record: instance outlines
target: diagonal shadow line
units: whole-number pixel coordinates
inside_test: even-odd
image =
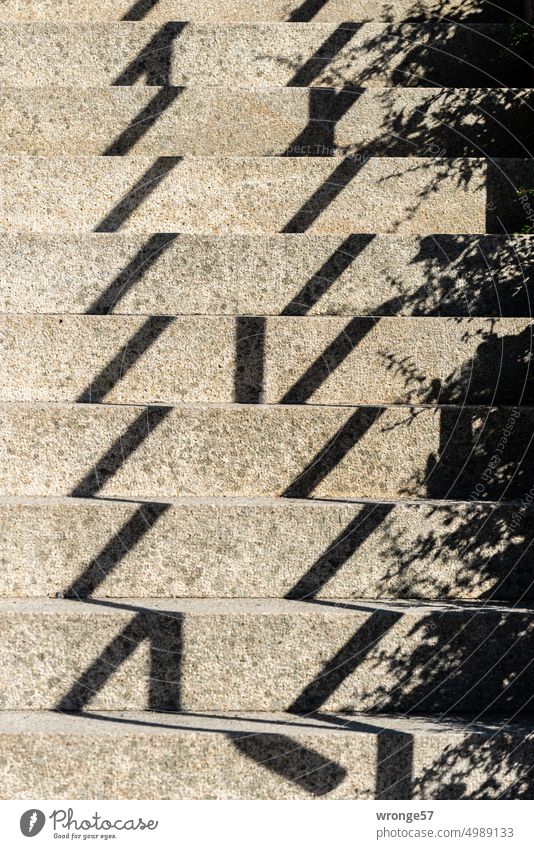
[[[375,237],[374,233],[361,235],[350,234],[331,255],[316,273],[305,284],[299,292],[284,308],[279,315],[286,316],[302,316],[308,313],[328,291],[337,280],[352,264]]]
[[[336,148],[335,139],[335,128],[337,123],[364,93],[364,89],[355,89],[347,82],[344,87],[339,91],[335,89],[310,88],[308,92],[309,106],[309,118],[307,124],[281,155],[284,157],[297,155],[294,148],[298,147],[304,150],[304,156],[333,156]]]
[[[138,0],[133,5],[123,16],[121,20],[126,21],[141,21],[159,2],[159,0]]]
[[[174,324],[175,316],[149,316],[140,328],[127,342],[76,399],[76,403],[100,403],[104,398],[156,341],[170,325]]]
[[[310,22],[318,13],[330,0],[306,0],[296,9],[295,9],[287,19],[287,22]]]
[[[319,74],[329,65],[332,60],[348,43],[364,24],[355,22],[345,22],[339,24],[336,28],[317,50],[296,72],[286,86],[303,87],[310,86]]]
[[[300,233],[306,231],[336,198],[358,173],[365,164],[365,160],[357,160],[350,156],[343,159],[324,183],[320,185],[317,189],[282,229],[280,233]]]
[[[171,86],[172,61],[174,42],[188,24],[184,22],[175,22],[171,21],[164,24],[140,52],[119,75],[113,82],[113,86],[132,85],[141,77],[145,77],[147,86]]]
[[[305,403],[313,394],[341,364],[347,357],[369,333],[373,329],[380,319],[360,317],[354,317],[328,346],[324,350],[301,376],[280,399],[279,404],[290,404]]]
[[[99,224],[94,228],[94,232],[113,232],[119,229],[124,223],[158,186],[162,181],[176,166],[184,158],[179,156],[159,157],[138,181]]]
[[[331,544],[312,565],[308,570],[285,595],[285,599],[300,600],[313,598],[337,573],[356,551],[374,532],[393,510],[393,504],[365,504],[355,517],[341,532]]]
[[[108,314],[113,308],[142,277],[145,273],[168,248],[177,237],[176,233],[158,233],[149,238],[123,270],[118,274],[101,295],[86,309],[86,314]]]
[[[118,438],[109,449],[75,487],[70,491],[70,497],[94,497],[117,472],[121,467],[158,425],[160,425],[171,412],[173,408],[169,406],[151,406],[145,408],[126,430]]]
[[[151,502],[141,505],[91,561],[87,567],[63,593],[64,597],[80,599],[89,597],[119,565],[125,556],[131,552],[156,523],[171,507],[170,503]]]
[[[121,664],[127,660],[146,637],[146,631],[141,614],[137,614],[113,639],[90,666],[86,668],[69,690],[64,694],[56,705],[55,710],[64,711],[80,711],[103,686]]]
[[[154,124],[160,116],[184,91],[185,87],[174,87],[170,86],[161,89],[135,117],[130,124],[104,151],[102,155],[107,156],[118,156],[126,155]]]
[[[150,709],[161,710],[179,710],[181,705],[180,678],[179,667],[183,649],[182,625],[183,621],[183,614],[146,610],[136,614],[130,622],[110,641],[92,664],[84,670],[71,687],[54,706],[55,711],[81,711],[104,686],[126,660],[133,654],[143,641],[149,640],[150,659],[148,704]]]
[[[384,408],[376,407],[361,407],[356,410],[318,453],[299,476],[292,481],[283,493],[281,497],[292,498],[307,498],[326,476],[330,473],[365,434],[384,412]]]
[[[306,713],[318,711],[321,707],[350,674],[362,663],[372,650],[377,642],[385,636],[398,621],[402,618],[403,614],[389,611],[387,617],[383,611],[377,611],[372,613],[362,626],[349,639],[336,654],[329,659],[318,676],[305,687],[288,709],[288,713]]]

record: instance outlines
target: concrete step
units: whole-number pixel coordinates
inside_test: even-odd
[[[38,0],[29,4],[21,0],[3,0],[0,17],[4,21],[36,21],[40,20],[87,21],[148,20],[152,22],[181,21],[247,21],[342,22],[351,21],[420,19],[426,17],[438,17],[453,18],[467,22],[490,21],[504,21],[523,16],[523,3],[519,0],[509,0],[500,6],[485,0],[395,0],[394,4],[387,0],[300,0],[212,0],[201,7],[193,0],[100,0],[97,11],[81,0]]]
[[[148,500],[188,496],[332,498],[340,500],[366,498],[386,500],[416,498],[496,500],[524,500],[533,485],[533,408],[449,406],[439,407],[352,407],[239,405],[125,406],[85,404],[2,404],[0,410],[1,494],[8,496],[91,495]]]
[[[533,714],[534,686],[529,672],[534,648],[534,609],[527,605],[493,605],[368,601],[297,601],[266,599],[100,600],[0,599],[0,631],[4,650],[0,672],[1,710],[89,710],[286,711],[303,714],[320,710],[339,712],[447,714],[514,717]]]
[[[518,38],[517,28],[507,24],[470,24],[433,21],[418,24],[350,23],[240,23],[220,25],[169,22],[165,24],[121,22],[86,24],[48,23],[3,23],[0,28],[3,51],[0,60],[0,84],[23,86],[50,84],[83,86],[148,84],[153,85],[210,85],[252,88],[271,86],[330,86],[409,85],[492,88],[529,86],[532,77],[527,26],[524,39]]]
[[[479,319],[400,317],[242,317],[114,316],[0,316],[0,357],[3,367],[0,401],[29,402],[97,402],[146,404],[217,403],[260,401],[267,403],[370,404],[443,403],[517,404],[534,403],[534,376],[530,373],[534,323],[528,319]]]
[[[494,798],[533,799],[532,768],[533,757],[532,726],[525,723],[497,723],[381,717],[324,714],[303,718],[288,714],[206,714],[137,712],[108,712],[73,714],[34,712],[0,712],[0,769],[2,798],[147,799],[395,799]]]
[[[349,235],[346,239],[333,235],[282,234],[269,236],[231,236],[103,234],[72,235],[68,234],[0,233],[0,312],[25,313],[75,313],[188,314],[273,315],[345,315],[530,316],[534,297],[532,236],[441,236]]]
[[[533,154],[534,136],[530,119],[534,104],[534,93],[530,90],[474,89],[372,88],[359,90],[283,88],[243,91],[212,87],[160,88],[130,86],[84,89],[76,87],[40,86],[31,89],[6,87],[0,88],[0,153],[57,156],[84,154],[171,156],[182,155],[338,156],[359,153],[369,156],[464,156],[521,157]]]
[[[0,208],[0,227],[6,231],[71,232],[112,232],[121,228],[139,232],[239,233],[300,232],[311,230],[318,233],[389,232],[424,234],[435,232],[458,233],[502,232],[503,225],[512,230],[527,221],[528,195],[525,210],[517,198],[517,189],[528,184],[534,168],[531,160],[495,160],[491,165],[481,159],[372,158],[365,161],[349,157],[338,162],[329,158],[197,158],[99,157],[45,158],[1,156],[0,161],[0,192],[4,202]]]
[[[523,505],[443,502],[411,503],[372,502],[356,503],[291,499],[186,499],[164,502],[141,502],[99,499],[5,499],[0,502],[0,533],[2,540],[0,594],[5,596],[134,597],[227,597],[354,598],[489,598],[493,600],[531,599],[533,595],[530,549],[534,532],[534,513],[530,496]]]

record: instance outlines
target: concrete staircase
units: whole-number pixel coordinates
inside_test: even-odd
[[[534,798],[534,601],[532,556],[534,521],[532,332],[534,185],[532,113],[532,30],[521,2],[500,6],[478,0],[304,0],[210,0],[104,0],[95,7],[75,0],[3,1],[0,11],[0,292],[1,406],[0,791],[2,798]]]

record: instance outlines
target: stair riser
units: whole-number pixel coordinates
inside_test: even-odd
[[[148,403],[246,402],[260,399],[267,403],[373,404],[408,403],[532,403],[534,396],[528,361],[532,347],[532,321],[511,319],[375,318],[204,318],[107,316],[103,317],[5,317],[0,318],[0,357],[4,365],[0,401]]]
[[[0,233],[0,311],[26,313],[44,312],[59,313],[107,312],[149,314],[212,314],[251,315],[288,314],[494,316],[530,316],[534,290],[530,277],[534,262],[530,236],[350,236],[346,239],[328,235],[224,236],[167,235],[152,237],[131,234],[49,235]]]
[[[134,612],[76,601],[32,601],[0,602],[0,631],[4,645],[9,646],[0,668],[1,706],[3,710],[79,709],[222,711],[324,711],[392,713],[396,712],[510,715],[516,711],[532,713],[533,689],[528,671],[534,646],[534,612],[485,608],[375,607],[369,602],[339,607],[313,604],[249,600],[222,603],[203,601],[161,602],[155,611],[134,605]],[[20,676],[25,667],[31,674]]]
[[[441,231],[455,233],[483,232],[486,228],[487,168],[482,160],[372,159],[362,162],[349,158],[338,165],[330,159],[160,159],[143,157],[77,158],[58,159],[1,157],[0,162],[0,189],[9,202],[0,216],[0,226],[5,230],[52,232],[115,231],[119,229],[147,232],[253,233],[312,230],[319,233],[384,232],[416,233]],[[506,208],[499,204],[499,214],[508,221]],[[521,218],[521,209],[513,192],[513,202]]]
[[[438,92],[433,89],[373,89],[344,93],[337,90],[274,89],[254,92],[209,88],[163,89],[154,91],[152,87],[122,87],[85,90],[78,88],[39,87],[0,90],[0,125],[10,128],[0,139],[0,153],[52,156],[77,155],[146,155],[271,156],[284,154],[294,156],[337,156],[359,153],[369,156],[481,156],[522,157],[531,154],[534,140],[529,128],[534,98],[527,90],[499,91],[466,89]]]
[[[386,85],[467,87],[530,86],[531,68],[517,53],[514,30],[506,25],[491,24],[478,27],[430,22],[425,25],[345,24],[239,24],[223,26],[172,23],[163,25],[124,22],[92,24],[1,24],[0,35],[4,50],[0,67],[0,84],[30,86],[47,84],[84,86],[147,83],[154,85],[188,85],[193,78],[196,84],[253,88],[276,86],[382,86]]]
[[[520,726],[502,729],[424,723],[419,720],[373,720],[360,716],[345,724],[336,716],[298,721],[296,717],[269,715],[246,717],[125,713],[78,717],[59,714],[4,714],[0,727],[1,798],[138,799],[258,799],[411,799],[476,798],[533,798],[528,766],[532,759],[532,740]],[[487,787],[487,773],[491,774],[491,787]]]
[[[295,0],[214,0],[200,8],[195,0],[166,0],[139,2],[132,0],[101,0],[96,11],[81,0],[41,0],[30,5],[20,0],[4,0],[1,19],[5,21],[70,20],[74,22],[98,20],[147,20],[151,22],[182,21],[218,22],[223,21],[296,21],[333,22],[404,19],[439,16],[472,22],[509,20],[511,14],[523,17],[523,4],[518,0],[506,3],[506,10],[481,0],[399,0],[393,6],[389,0],[330,0],[311,4]]]
[[[352,598],[471,598],[512,599],[534,597],[528,548],[534,532],[534,515],[531,507],[461,504],[366,504],[306,503],[290,500],[253,505],[223,502],[179,504],[70,500],[50,502],[17,502],[0,504],[0,530],[3,551],[0,593],[5,596],[55,596],[58,592],[74,597],[233,597]]]
[[[2,494],[9,496],[74,495],[78,497],[93,495],[147,499],[186,496],[274,496],[348,499],[352,498],[401,499],[413,497],[523,500],[532,486],[532,410],[475,408],[337,407],[235,405],[226,407],[124,407],[92,405],[3,405],[0,461],[3,469]]]

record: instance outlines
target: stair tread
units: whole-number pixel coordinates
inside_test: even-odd
[[[305,716],[280,712],[204,712],[122,711],[99,710],[97,714],[89,710],[78,713],[51,711],[0,711],[0,735],[21,734],[65,734],[97,736],[109,734],[116,736],[158,735],[200,733],[270,734],[328,736],[343,736],[356,734],[375,735],[390,731],[411,734],[449,734],[453,736],[468,733],[472,735],[492,735],[502,733],[509,735],[533,735],[534,724],[529,720],[509,722],[472,720],[455,717],[436,718],[415,715],[403,716],[399,715],[323,713]]]
[[[529,85],[531,66],[514,48],[512,28],[506,24],[457,24],[431,21],[421,24],[342,23],[338,25],[315,23],[242,23],[216,25],[189,23],[167,23],[164,28],[148,23],[114,22],[85,24],[53,23],[0,24],[4,53],[0,67],[0,82],[29,86],[51,82],[85,85],[106,84],[135,84],[145,80],[152,85],[170,84],[187,85],[193,76],[198,83],[238,86],[291,85],[303,86],[400,84],[442,86],[467,85],[487,87]],[[139,59],[145,52],[151,59]]]
[[[464,615],[468,618],[474,616],[495,618],[496,613],[507,617],[522,617],[534,615],[534,603],[518,602],[459,600],[368,599],[327,599],[306,601],[275,598],[171,598],[165,599],[151,598],[77,599],[0,597],[0,617],[20,616],[112,618],[123,619],[139,612],[153,613],[171,617],[182,614],[191,617],[210,617],[215,616],[238,617],[302,617],[308,619],[360,619],[373,613],[398,614],[419,618],[437,614],[441,617]]]

